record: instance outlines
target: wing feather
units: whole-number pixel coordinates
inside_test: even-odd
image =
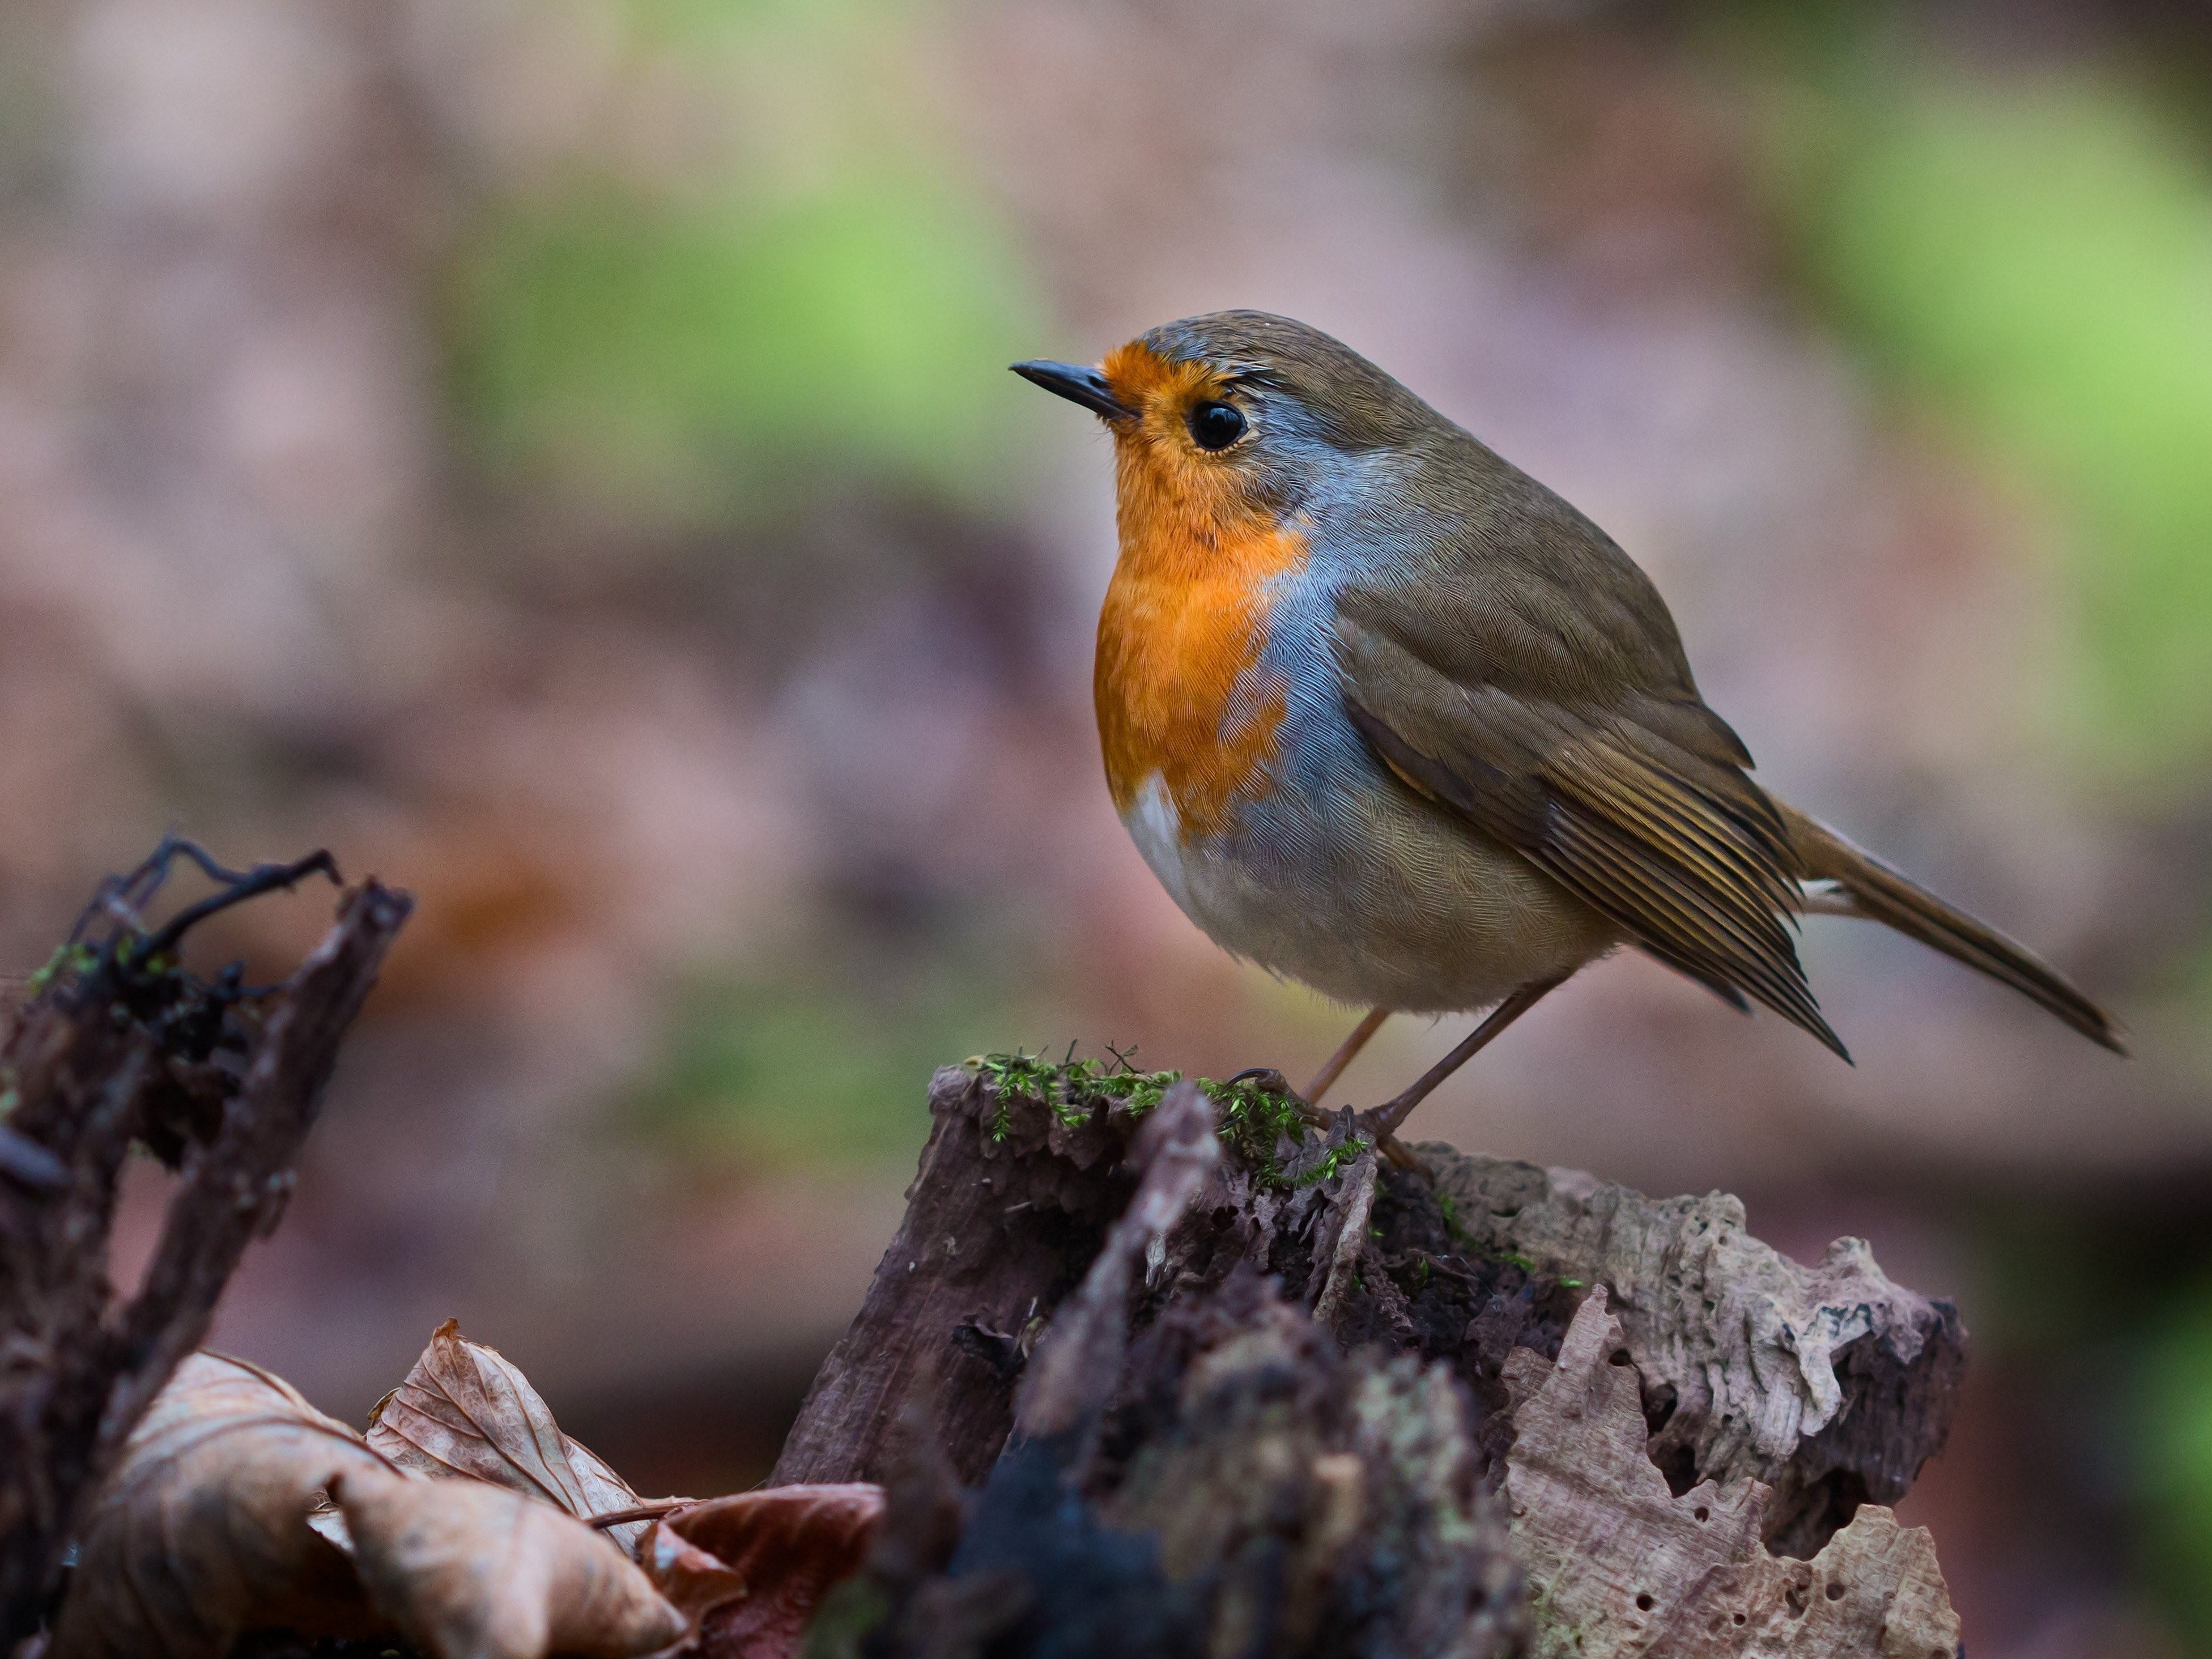
[[[1400,602],[1355,590],[1340,599],[1336,647],[1348,711],[1378,755],[1405,783],[1509,848],[1621,927],[1639,947],[1741,1008],[1747,997],[1778,1012],[1849,1059],[1820,1012],[1797,957],[1792,928],[1802,908],[1801,863],[1779,812],[1743,770],[1749,759],[1732,731],[1698,701],[1670,635],[1642,654],[1646,672],[1627,674],[1616,696],[1603,696],[1604,676],[1551,665],[1540,675],[1514,677],[1497,666],[1517,660],[1509,641],[1486,637],[1479,593],[1411,639]]]

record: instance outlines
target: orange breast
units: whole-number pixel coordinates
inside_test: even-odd
[[[1117,808],[1126,812],[1156,773],[1176,810],[1184,841],[1222,829],[1232,803],[1265,788],[1264,769],[1274,757],[1285,700],[1281,683],[1254,670],[1267,638],[1263,584],[1304,562],[1304,538],[1238,497],[1218,470],[1133,437],[1116,438],[1120,556],[1101,616],[1094,688],[1108,781]]]

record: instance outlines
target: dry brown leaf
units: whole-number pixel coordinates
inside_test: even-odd
[[[520,1370],[494,1349],[464,1340],[450,1318],[438,1328],[405,1380],[374,1412],[367,1443],[398,1467],[439,1476],[465,1475],[541,1498],[581,1520],[636,1507],[639,1496],[597,1455],[562,1433],[546,1404]],[[635,1551],[646,1523],[636,1521],[605,1529],[623,1547]]]
[[[687,1506],[654,1524],[640,1549],[640,1561],[665,1595],[698,1624],[692,1650],[709,1659],[795,1659],[816,1608],[828,1589],[860,1571],[880,1524],[885,1502],[882,1487],[867,1484],[796,1486],[730,1496]]]
[[[331,1486],[356,1543],[356,1565],[372,1602],[433,1659],[543,1659],[554,1652],[588,1659],[627,1659],[665,1647],[684,1634],[688,1623],[616,1546],[572,1516],[532,1496],[477,1480],[414,1480],[379,1465],[350,1468]]]
[[[223,1655],[243,1631],[281,1625],[311,1635],[351,1636],[380,1629],[343,1554],[307,1527],[307,1514],[334,1474],[345,1469],[390,1473],[353,1430],[319,1413],[284,1382],[245,1362],[202,1352],[185,1358],[131,1435],[85,1527],[71,1590],[57,1622],[52,1659],[139,1659],[155,1653],[178,1659]]]
[[[649,1527],[639,1547],[638,1563],[663,1596],[694,1623],[710,1610],[748,1593],[744,1577],[712,1553],[696,1546],[665,1524],[657,1522]]]
[[[1505,1480],[1515,1553],[1528,1576],[1538,1620],[1535,1659],[1692,1659],[1758,1655],[1764,1659],[1954,1659],[1960,1632],[1927,1531],[1899,1527],[1891,1510],[1869,1504],[1810,1560],[1772,1557],[1761,1542],[1768,1489],[1755,1480],[1701,1484],[1677,1498],[1649,1455],[1638,1370],[1609,1357],[1622,1351],[1623,1335],[1600,1287],[1579,1308],[1554,1364],[1524,1348],[1509,1355],[1504,1371],[1516,1426]]]
[[[395,1468],[351,1430],[316,1411],[284,1382],[243,1362],[200,1352],[185,1361],[131,1439],[91,1517],[52,1650],[53,1659],[217,1658],[246,1631],[281,1626],[310,1636],[367,1636],[400,1628],[436,1659],[540,1659],[552,1652],[625,1657],[665,1647],[688,1627],[616,1544],[537,1497],[473,1479],[425,1480]],[[327,1487],[341,1505],[311,1530],[311,1510]]]

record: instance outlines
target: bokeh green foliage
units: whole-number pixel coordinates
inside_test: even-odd
[[[861,483],[977,508],[1004,499],[1020,474],[1024,432],[1004,368],[1043,337],[1037,301],[1018,246],[955,159],[931,152],[926,122],[884,113],[898,98],[867,27],[885,7],[659,1],[617,6],[639,52],[680,59],[683,83],[704,106],[775,82],[787,68],[821,143],[732,142],[729,154],[687,179],[622,182],[601,171],[492,207],[458,258],[448,311],[457,409],[495,475],[650,528],[786,517],[823,491]],[[840,106],[868,107],[871,118],[840,119]]]
[[[2124,1504],[2128,1558],[2161,1609],[2163,1631],[2177,1643],[2155,1650],[2212,1655],[2212,1279],[2199,1231],[2159,1201],[2126,1218],[2029,1194],[1984,1194],[1971,1198],[1957,1218],[1974,1243],[1972,1365],[1978,1371],[2031,1381],[2033,1409],[2072,1443],[2063,1449],[2026,1436],[2023,1456],[2061,1455],[2094,1468]],[[2103,1516],[2075,1513],[2046,1517],[2044,1529],[2059,1532],[2104,1525]],[[1979,1409],[2005,1411],[1994,1399]]]
[[[2137,1486],[2148,1502],[2142,1531],[2145,1557],[2193,1652],[2212,1653],[2212,1280],[2169,1298],[2165,1319],[2146,1349],[2142,1399],[2131,1417]]]
[[[927,1132],[927,1085],[938,1066],[981,1046],[1005,1016],[1002,998],[972,989],[981,981],[953,973],[881,985],[818,962],[771,974],[734,972],[702,975],[671,998],[660,1056],[630,1097],[631,1122],[660,1146],[691,1158],[699,1167],[745,1170],[890,1166],[908,1163]]]
[[[2051,752],[2089,787],[2152,817],[2203,801],[2212,763],[2212,140],[2197,101],[2173,97],[2174,80],[2145,62],[2075,57],[2057,65],[1966,62],[1948,53],[1913,8],[1856,0],[1715,0],[1707,39],[1762,111],[1771,201],[1819,319],[1869,364],[1883,391],[1920,415],[1933,412],[1984,454],[2015,497],[2048,515],[2023,551],[2050,561],[2050,589],[2064,607],[2058,657],[2018,663],[2017,689]],[[2038,1211],[1978,1224],[1990,1272],[1976,1336],[1986,1351],[2020,1344],[2058,1356],[2094,1349],[2137,1361],[2142,1387],[2099,1422],[2094,1406],[2070,1402],[2078,1433],[2124,1439],[2132,1456],[2128,1493],[2142,1560],[2187,1652],[2212,1653],[2212,1291],[2197,1251],[2118,1263],[2090,1237]]]
[[[2054,729],[2091,775],[2135,786],[2150,799],[2197,790],[2212,752],[2212,173],[2201,136],[2164,112],[2146,82],[2117,64],[2069,71],[2004,71],[1948,62],[1885,7],[1813,7],[1778,26],[1766,9],[1748,31],[1767,48],[1778,204],[1792,226],[1812,289],[1839,330],[1912,397],[1943,410],[2053,512],[2059,591],[2071,611],[2066,659],[2025,665],[2029,686],[2041,679]]]

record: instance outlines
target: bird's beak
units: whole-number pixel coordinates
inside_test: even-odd
[[[1095,368],[1039,359],[1011,365],[1012,371],[1044,389],[1088,409],[1109,421],[1135,420],[1137,412],[1116,398],[1104,375]]]

